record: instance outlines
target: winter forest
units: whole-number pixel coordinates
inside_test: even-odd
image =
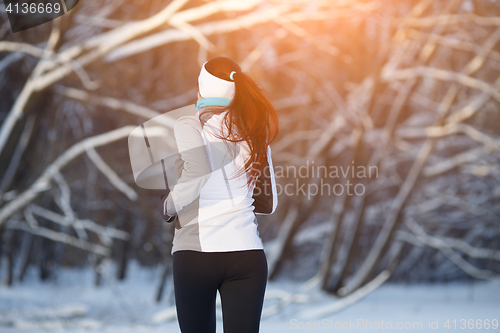
[[[219,55],[231,58],[266,91],[279,116],[279,138],[271,145],[279,202],[276,213],[258,217],[258,227],[267,255],[269,274],[261,332],[284,332],[307,327],[307,318],[349,321],[359,314],[399,322],[398,302],[425,310],[400,314],[409,321],[419,317],[425,332],[439,311],[439,329],[449,332],[464,319],[470,332],[499,328],[500,299],[500,2],[493,0],[164,0],[153,1],[81,0],[69,12],[49,22],[13,34],[4,1],[0,7],[0,332],[33,332],[68,329],[101,331],[114,325],[117,333],[129,326],[140,332],[178,332],[173,295],[171,246],[175,228],[161,219],[156,208],[163,191],[140,188],[134,181],[127,142],[131,130],[154,117],[197,102],[197,77],[204,62]],[[163,124],[167,133],[173,135],[173,120]],[[95,314],[103,301],[110,312]]]

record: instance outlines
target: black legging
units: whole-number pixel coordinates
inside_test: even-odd
[[[266,257],[263,250],[253,250],[222,252],[202,252],[187,250],[180,250],[173,253],[173,270],[177,316],[182,333],[216,333],[216,291],[220,293],[222,305],[224,333],[258,333],[268,273]]]

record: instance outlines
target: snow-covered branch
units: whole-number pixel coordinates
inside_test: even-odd
[[[126,126],[121,128],[99,135],[85,139],[68,149],[46,168],[42,175],[27,189],[14,199],[6,204],[0,211],[0,226],[11,216],[17,211],[23,208],[31,202],[42,192],[46,191],[51,187],[50,183],[54,176],[58,172],[71,161],[89,149],[104,145],[118,140],[127,137],[136,126]]]
[[[418,224],[414,219],[408,216],[405,220],[406,226],[412,231],[416,238],[415,242],[408,233],[401,233],[402,240],[409,241],[415,243],[419,243],[438,249],[456,265],[465,272],[471,276],[481,279],[488,279],[500,283],[500,275],[491,271],[479,269],[475,267],[454,251],[453,252],[453,247],[472,257],[481,258],[486,258],[498,260],[499,258],[500,252],[484,249],[473,248],[466,243],[459,240],[442,239],[437,237],[429,236]]]
[[[70,235],[55,231],[47,228],[41,227],[32,228],[28,223],[20,221],[10,221],[14,223],[8,223],[7,228],[12,229],[20,230],[58,242],[64,243],[71,246],[90,252],[100,255],[105,256],[111,256],[111,249],[107,247],[97,244],[93,244],[84,240],[70,236]]]
[[[87,155],[94,164],[106,177],[114,187],[127,196],[130,200],[135,201],[138,197],[137,193],[116,174],[112,168],[107,165],[101,157],[95,150],[92,146],[87,149]]]

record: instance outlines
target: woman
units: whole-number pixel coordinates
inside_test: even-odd
[[[216,329],[215,305],[217,289],[221,296],[224,333],[258,332],[268,274],[266,258],[258,231],[255,214],[262,213],[269,214],[275,211],[277,204],[276,188],[269,144],[276,139],[278,131],[276,111],[263,92],[252,79],[242,72],[237,63],[227,57],[219,57],[206,62],[201,70],[198,80],[197,116],[182,117],[176,122],[174,133],[180,156],[177,165],[179,179],[176,185],[160,204],[163,209],[162,214],[166,221],[177,220],[172,250],[175,297],[178,320],[182,333],[213,333]],[[267,184],[262,182],[262,178],[267,179]],[[257,195],[259,204],[255,203]]]

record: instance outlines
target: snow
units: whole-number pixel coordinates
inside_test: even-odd
[[[272,333],[304,331],[331,331],[382,332],[391,331],[449,332],[460,331],[461,320],[471,327],[485,320],[500,320],[500,286],[487,282],[411,285],[385,284],[361,301],[336,314],[314,315],[338,299],[316,289],[306,294],[299,290],[303,283],[281,278],[276,281],[269,281],[261,324],[261,333]],[[29,271],[25,280],[10,287],[0,286],[0,333],[71,332],[93,332],[114,333],[123,332],[176,333],[180,331],[176,320],[172,294],[172,280],[167,281],[164,297],[160,304],[154,301],[155,290],[160,276],[160,268],[144,268],[135,263],[130,263],[127,280],[120,282],[111,277],[114,272],[113,266],[106,267],[102,285],[98,288],[92,285],[94,274],[90,269],[61,269],[55,279],[47,282],[38,281],[35,271]],[[275,313],[280,301],[287,298],[294,299],[292,303]],[[422,327],[418,329],[397,329],[397,324],[410,326],[420,322]],[[217,332],[223,332],[219,299]],[[485,329],[467,328],[468,332],[479,332]],[[443,327],[448,319],[450,328]],[[429,329],[430,322],[436,328]],[[457,320],[455,330],[453,320]],[[393,330],[387,328],[389,322]]]

